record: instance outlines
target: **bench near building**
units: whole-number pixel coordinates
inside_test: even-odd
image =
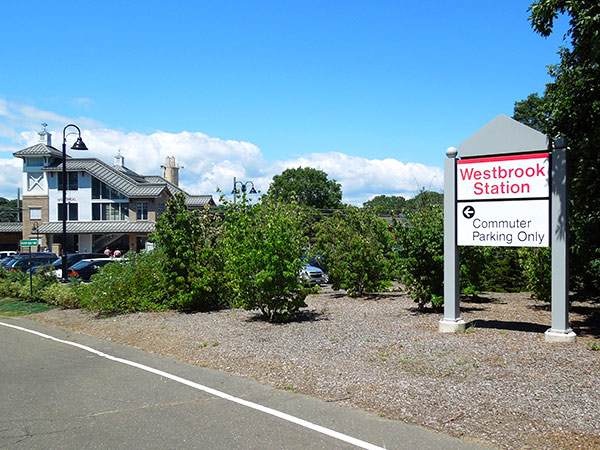
[[[102,252],[105,248],[134,251],[144,250],[149,235],[154,229],[157,217],[165,210],[167,201],[178,192],[186,194],[186,203],[191,210],[215,205],[211,195],[189,195],[178,187],[179,170],[174,157],[167,157],[162,176],[146,176],[135,173],[124,165],[124,157],[119,153],[111,166],[96,158],[73,158],[67,155],[66,167],[67,173],[67,241],[65,245],[66,252]],[[22,210],[21,239],[37,239],[42,247],[46,247],[59,255],[62,247],[62,153],[51,145],[51,134],[44,130],[40,132],[40,143],[18,151],[12,155],[23,160],[22,191]]]

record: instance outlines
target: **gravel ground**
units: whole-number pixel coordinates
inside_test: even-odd
[[[598,303],[574,302],[570,317],[572,326],[579,336],[577,344],[547,344],[543,332],[551,325],[550,311],[524,294],[487,293],[479,299],[462,302],[462,318],[475,325],[465,333],[443,334],[437,331],[440,314],[417,312],[413,301],[400,291],[374,295],[368,298],[353,299],[325,288],[322,292],[307,299],[308,307],[297,321],[286,324],[269,324],[253,312],[225,310],[208,313],[141,313],[102,318],[78,310],[54,310],[30,316],[35,319],[151,352],[176,358],[199,366],[213,368],[252,378],[276,387],[358,407],[389,418],[416,424],[455,436],[503,448],[600,448],[600,352],[589,349],[592,343],[600,344],[600,307]]]

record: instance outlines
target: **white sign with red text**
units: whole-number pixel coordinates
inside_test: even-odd
[[[550,172],[549,153],[539,153],[464,159],[457,161],[457,245],[474,246],[545,247],[549,246],[549,216]]]
[[[457,200],[505,200],[527,198],[549,198],[549,154],[545,152],[528,154],[479,158],[460,159],[457,163]]]

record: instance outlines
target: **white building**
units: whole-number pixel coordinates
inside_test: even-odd
[[[65,248],[68,252],[97,252],[109,247],[112,251],[118,248],[122,251],[138,251],[144,248],[149,234],[153,231],[156,219],[165,209],[166,202],[174,195],[183,191],[186,196],[186,204],[192,209],[215,205],[211,195],[189,195],[178,187],[178,168],[173,157],[167,157],[162,176],[142,176],[124,166],[124,157],[118,152],[113,167],[96,158],[72,158],[67,155],[66,167],[67,173],[67,240]],[[51,134],[44,130],[40,132],[40,143],[16,152],[12,155],[23,160],[23,202],[22,239],[39,239],[41,246],[46,246],[59,255],[62,243],[62,153],[51,145]]]

